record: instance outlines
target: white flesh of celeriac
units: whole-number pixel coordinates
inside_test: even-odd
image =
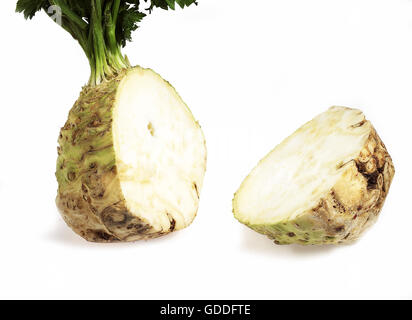
[[[342,108],[333,108],[326,112],[321,114],[303,126],[279,145],[266,157],[259,164],[251,173],[243,183],[237,194],[236,202],[238,217],[250,223],[274,223],[287,217],[293,218],[298,215],[315,206],[318,202],[337,182],[345,170],[343,164],[357,157],[369,136],[371,127],[369,122],[362,126],[355,126],[364,120],[364,115],[358,110]]]
[[[120,184],[128,208],[130,212],[151,225],[154,231],[161,231],[171,229],[171,220],[175,224],[174,229],[179,230],[189,225],[196,216],[199,202],[199,192],[202,186],[206,163],[206,151],[204,137],[199,125],[194,119],[190,111],[173,88],[158,75],[150,70],[138,68],[129,73],[119,86],[113,118],[113,133],[114,147]]]

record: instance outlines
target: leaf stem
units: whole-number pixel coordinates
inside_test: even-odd
[[[61,8],[62,12],[68,19],[74,23],[80,28],[83,30],[87,30],[88,26],[88,24],[79,16],[73,11],[69,8],[63,0],[50,0],[50,3],[57,6]]]

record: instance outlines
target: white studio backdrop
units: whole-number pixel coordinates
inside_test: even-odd
[[[2,32],[1,64],[0,169],[0,298],[67,298],[72,299],[101,298],[126,299],[309,299],[412,298],[411,172],[412,64],[412,0],[263,0],[258,2],[241,0],[199,0],[199,5],[174,12],[155,11],[142,24],[125,50],[132,63],[152,68],[173,84],[201,124],[207,140],[208,166],[198,216],[189,228],[159,239],[134,243],[102,245],[87,242],[73,233],[60,218],[54,203],[57,187],[54,175],[58,133],[89,74],[88,62],[80,48],[67,34],[41,13],[30,22],[14,12],[15,0],[1,3],[0,24]],[[301,125],[332,105],[341,105],[360,108],[373,123],[392,156],[396,170],[394,181],[377,224],[354,245],[330,247],[275,246],[271,241],[239,224],[232,216],[231,200],[240,183],[263,156]]]

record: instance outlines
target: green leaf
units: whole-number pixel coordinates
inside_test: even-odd
[[[147,9],[151,12],[152,11],[154,7],[160,8],[166,10],[170,9],[174,10],[175,8],[175,4],[177,3],[182,9],[189,6],[193,4],[197,5],[197,1],[195,0],[151,0],[150,2],[151,4],[149,8]]]
[[[183,10],[184,7],[188,7],[193,4],[197,5],[197,4],[196,0],[176,0],[176,1]]]
[[[141,11],[140,6],[141,1],[137,0],[130,0],[128,1],[121,1],[121,6],[119,11],[119,15],[117,20],[116,33],[117,42],[123,46],[125,46],[127,41],[131,41],[132,36],[132,32],[138,28],[138,23],[147,15]],[[190,6],[192,4],[197,4],[196,0],[150,0],[152,1],[145,0],[145,2],[149,2],[150,6],[146,9],[150,14],[154,8],[160,8],[166,10],[170,9],[174,10],[176,6],[176,3],[182,8]]]
[[[16,7],[16,12],[23,13],[25,18],[28,19],[32,19],[39,10],[43,9],[47,10],[47,9],[50,5],[49,1],[47,0],[18,0]]]
[[[175,9],[175,0],[166,0],[168,6],[173,10]]]
[[[138,23],[142,21],[142,19],[147,15],[144,13],[139,11],[138,7],[128,5],[125,1],[119,11],[119,15],[117,21],[116,36],[118,43],[125,47],[127,41],[131,41],[131,36],[133,31],[135,31],[138,27]]]

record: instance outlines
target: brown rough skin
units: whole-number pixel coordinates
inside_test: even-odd
[[[60,132],[56,175],[59,185],[56,203],[65,222],[78,234],[89,241],[98,242],[132,241],[157,237],[173,231],[175,223],[171,217],[170,230],[156,231],[146,222],[133,215],[128,211],[124,197],[121,191],[116,165],[112,134],[112,114],[117,88],[127,71],[124,71],[115,78],[94,87],[84,87],[79,98],[71,110],[67,121]]]
[[[358,157],[340,166],[347,168],[342,177],[324,198],[319,201],[318,205],[302,215],[291,221],[285,221],[272,225],[247,225],[258,232],[265,234],[277,244],[288,244],[295,243],[307,245],[312,244],[332,244],[353,242],[370,226],[376,221],[381,210],[390,187],[395,171],[392,160],[383,143],[374,129],[373,130]]]

